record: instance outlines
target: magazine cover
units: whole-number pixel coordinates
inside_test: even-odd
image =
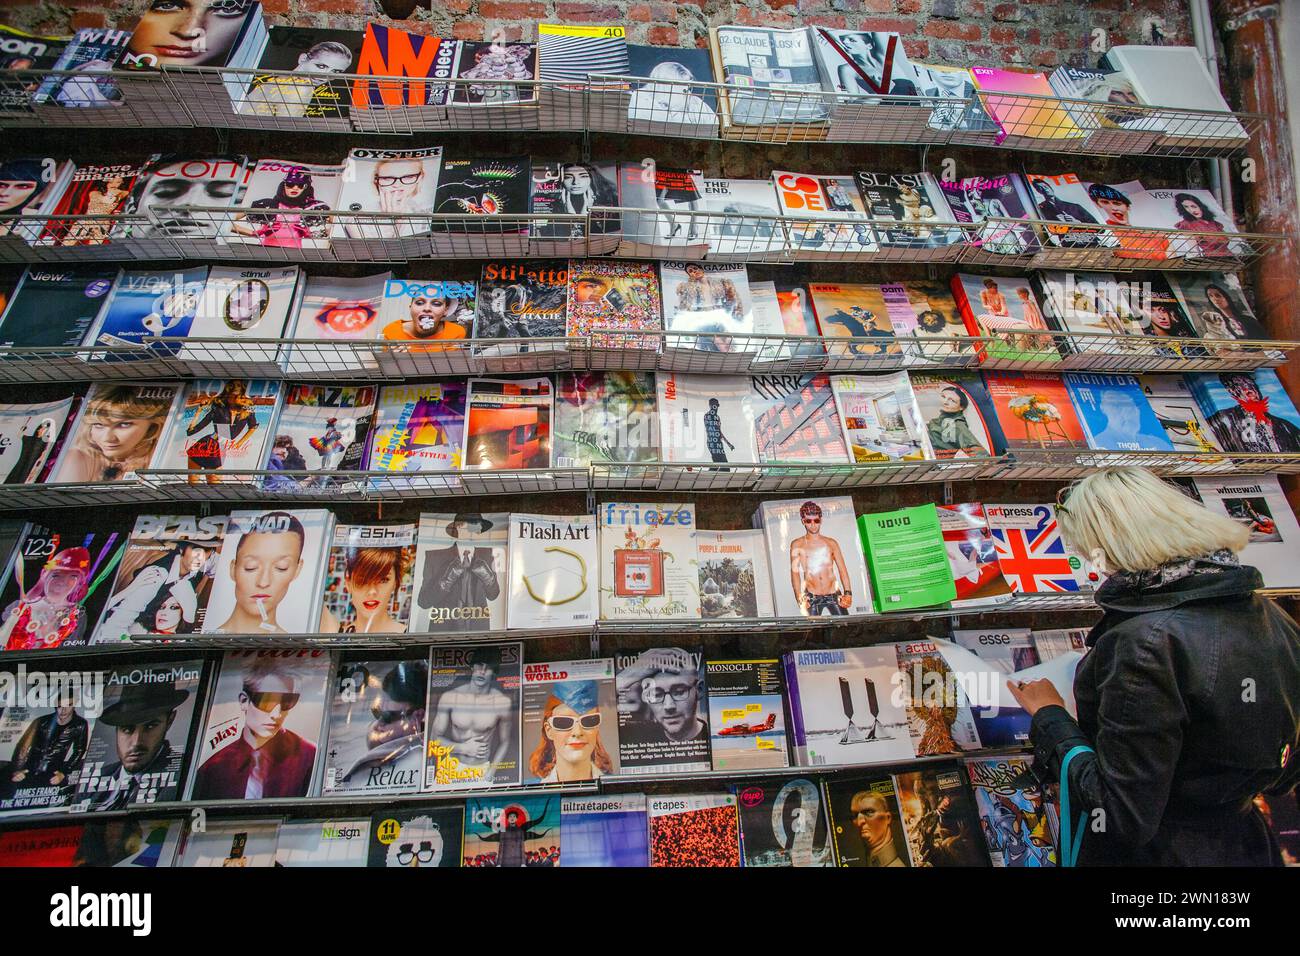
[[[830,378],[833,396],[851,461],[856,463],[916,460],[935,457],[928,447],[927,431],[922,426],[918,404],[906,372],[900,371],[882,375],[835,375]]]
[[[856,31],[810,26],[809,31],[822,76],[822,84],[827,91],[849,94],[890,93],[901,96],[915,96],[916,88],[913,80],[915,72],[904,49],[901,37],[896,33],[877,31]],[[867,100],[875,105],[879,100]]]
[[[599,558],[595,517],[590,515],[556,516],[516,513],[509,515],[509,610],[507,626],[512,629],[572,628],[590,626],[597,620],[599,612],[598,572]]]
[[[1060,224],[1046,226],[1049,241],[1054,245],[1068,247],[1115,246],[1117,242],[1113,235],[1106,229],[1079,229],[1070,227],[1105,224],[1107,217],[1094,202],[1087,189],[1076,174],[1046,175],[1029,173],[1027,178],[1040,218],[1048,223]]]
[[[1216,273],[1205,275],[1165,273],[1164,275],[1179,303],[1196,328],[1196,334],[1204,338],[1265,340],[1269,337],[1253,312],[1236,276]]]
[[[785,250],[785,233],[779,218],[781,213],[772,180],[713,179],[697,176],[695,180],[699,198],[699,212],[709,214],[703,217],[703,237],[713,255],[745,255]]]
[[[344,163],[341,189],[338,196],[336,208],[342,211],[382,213],[396,218],[389,219],[360,217],[335,221],[331,238],[367,241],[428,234],[430,227],[429,219],[399,218],[414,215],[429,216],[434,210],[442,153],[442,146],[405,150],[384,150],[357,148],[350,150]]]
[[[106,670],[101,710],[91,732],[72,803],[74,809],[95,811],[124,810],[138,805],[179,800],[182,792],[184,764],[192,753],[191,736],[197,711],[201,713],[198,697],[204,663],[202,659],[145,665],[119,665]]]
[[[561,797],[561,844],[564,850],[561,866],[572,867],[645,867],[649,865],[648,824],[645,794],[605,794],[598,797]]]
[[[903,342],[904,350],[923,359],[940,361],[972,349],[972,344],[958,339],[968,335],[963,318],[948,284],[941,280],[908,280],[906,282],[880,285],[881,293],[889,314],[890,324],[899,337],[935,341]]]
[[[202,633],[223,634],[314,633],[319,622],[320,590],[334,518],[328,510],[320,509],[290,511],[272,510],[259,511],[239,510],[230,513]]]
[[[12,830],[0,835],[0,867],[173,867],[185,822],[180,818],[147,820],[120,818],[88,819],[82,822]]]
[[[366,463],[367,470],[391,472],[446,472],[459,470],[465,423],[466,384],[462,379],[413,385],[389,385],[381,388]]]
[[[312,488],[339,487],[345,479],[333,477],[331,473],[357,471],[364,465],[364,454],[375,409],[378,385],[349,387],[286,383],[284,403],[275,422],[274,435],[264,468],[271,473],[261,481],[265,490],[290,492]],[[309,475],[276,474],[276,472],[313,472]]]
[[[1086,637],[1092,628],[1084,627],[1080,628],[1070,628],[1035,630],[1031,632],[1035,651],[1039,660],[1044,663],[1070,652],[1082,654],[1087,653]]]
[[[82,267],[55,269],[45,267],[27,268],[0,319],[0,346],[21,348],[74,347],[82,344],[100,312],[118,275],[117,267]]]
[[[857,529],[853,501],[848,496],[761,502],[758,514],[765,537],[774,590],[777,617],[835,616],[872,613],[872,597]]]
[[[591,660],[566,661],[525,665],[523,675],[523,739],[527,760],[523,776],[523,784],[560,784],[578,781],[591,781],[618,774],[620,758],[617,695],[614,661],[611,657]]]
[[[827,867],[833,863],[822,790],[819,784],[805,778],[740,781],[732,786],[737,799],[743,862],[744,867]]]
[[[1085,337],[1068,340],[1076,351],[1108,351],[1133,348],[1128,343],[1111,341],[1111,336],[1141,336],[1144,327],[1143,288],[1138,282],[1121,281],[1114,273],[1048,271],[1038,274],[1038,287],[1043,293],[1042,300],[1056,327],[1063,331],[1082,333]]]
[[[518,787],[521,781],[521,677],[523,646],[517,643],[433,646],[431,652],[424,781],[425,791],[443,792],[499,786]]]
[[[625,27],[619,26],[590,26],[566,24],[538,23],[538,79],[555,83],[584,83],[590,74],[626,76],[628,72],[628,57]]]
[[[77,246],[106,244],[120,221],[113,216],[125,213],[131,193],[142,170],[142,166],[131,164],[112,165],[85,165],[74,168],[66,187],[48,209],[41,209],[53,216],[92,217],[84,219],[52,219],[46,220],[34,246]]]
[[[67,806],[74,797],[77,781],[85,762],[90,736],[99,716],[102,702],[92,688],[64,675],[38,670],[30,673],[21,664],[19,673],[0,672],[0,676],[13,688],[20,679],[26,682],[21,705],[7,706],[0,715],[0,818],[55,810]]]
[[[401,656],[359,660],[349,658],[338,665],[331,691],[321,796],[361,796],[416,793],[421,790],[429,671],[427,654],[410,651]]]
[[[984,374],[985,382],[1009,449],[1088,448],[1086,436],[1063,379],[1058,375],[1027,372],[991,371]]]
[[[597,209],[596,219],[534,219],[529,226],[531,237],[541,239],[585,239],[588,229],[593,233],[616,233],[620,231],[620,215],[615,212],[607,213],[602,210],[619,207],[618,167],[616,163],[585,163],[536,164],[531,170],[530,211],[533,215],[589,216]]]
[[[110,580],[126,547],[124,534],[85,531],[84,526],[66,523],[61,513],[58,522],[48,526],[29,524],[17,544],[0,597],[0,638],[6,650],[38,650],[63,646],[81,646],[88,643],[109,596]]]
[[[1251,530],[1249,542],[1239,556],[1241,563],[1259,568],[1266,588],[1291,588],[1300,586],[1300,572],[1295,560],[1295,548],[1300,539],[1300,526],[1275,475],[1258,475],[1243,479],[1227,477],[1195,479],[1196,492],[1203,503],[1213,512],[1224,514]]]
[[[931,100],[951,100],[934,104],[926,125],[932,129],[981,133],[997,131],[998,127],[988,116],[979,101],[973,79],[968,69],[956,66],[913,63],[917,95]]]
[[[462,468],[466,470],[516,470],[549,468],[551,463],[551,418],[553,402],[553,384],[549,376],[522,379],[469,378]]]
[[[246,362],[257,359],[269,365],[277,365],[279,349],[273,345],[253,344],[247,340],[267,340],[285,337],[299,282],[303,281],[299,267],[295,265],[286,267],[248,268],[237,266],[214,266],[209,273],[203,295],[188,332],[189,338],[227,340],[231,346],[208,342],[187,343],[181,346],[180,358],[203,362]]]
[[[711,461],[721,463],[753,464],[759,461],[755,441],[755,410],[749,377],[665,372],[656,372],[656,381],[662,461],[668,462],[697,463]]]
[[[935,248],[963,241],[965,237],[963,231],[950,227],[925,224],[948,224],[955,221],[937,181],[930,173],[892,174],[858,172],[857,185],[862,194],[868,215],[876,227],[876,237],[881,244],[889,247]],[[881,222],[898,224],[881,226]]]
[[[391,273],[386,272],[367,276],[351,277],[307,276],[289,337],[305,343],[326,343],[319,345],[290,346],[287,371],[294,375],[345,373],[373,369],[377,364],[376,355],[363,350],[350,352],[345,345],[333,346],[335,342],[369,342],[379,339],[384,328],[381,309],[385,301],[385,291],[391,280]]]
[[[204,265],[181,272],[121,272],[91,334],[93,344],[112,346],[144,346],[147,338],[158,336],[181,338],[187,337],[203,298],[208,269]],[[149,349],[175,355],[176,345],[155,343]],[[92,360],[120,361],[124,359],[119,351],[110,356],[91,353]]]
[[[1034,333],[1048,331],[1049,327],[1028,279],[1023,277],[983,276],[960,273],[951,278],[951,287],[969,334],[992,340],[976,346],[982,362],[986,358],[1002,358],[1040,363],[1060,361],[1052,336]]]
[[[188,800],[257,800],[265,798],[304,797],[309,794],[317,767],[334,666],[332,653],[321,649],[237,649],[224,653],[203,725]]]
[[[1054,506],[1045,504],[986,504],[985,511],[994,540],[1001,572],[1015,593],[1054,593],[1079,591],[1089,578],[1082,559],[1067,548],[1060,534]]]
[[[427,281],[390,278],[383,285],[378,331],[373,337],[395,342],[429,342],[469,338],[474,325],[477,284],[472,281],[455,281],[441,280]],[[404,346],[412,352],[434,352],[455,350],[457,346],[435,344]]]
[[[1123,199],[1124,221],[1140,227],[1195,233],[1195,238],[1186,236],[1148,237],[1146,242],[1148,258],[1178,257],[1199,258],[1225,257],[1247,253],[1250,248],[1248,241],[1230,238],[1239,231],[1232,216],[1223,209],[1210,190],[1185,187],[1146,189],[1138,180],[1113,186],[1092,183],[1089,190],[1098,206],[1107,211],[1105,199],[1113,203]],[[1171,239],[1176,245],[1173,249],[1169,248]]]
[[[189,9],[190,16],[201,15],[199,20],[179,20],[177,15],[188,8],[177,8],[168,3],[148,5],[136,24],[117,67],[122,70],[155,71],[167,67],[202,66],[214,67],[237,66],[251,59],[250,48],[260,47],[267,34],[260,0],[227,7]]]
[[[1090,448],[1111,451],[1174,451],[1173,446],[1135,376],[1074,373],[1066,373],[1064,377],[1069,396],[1086,434]]]
[[[724,126],[783,126],[826,120],[826,109],[820,99],[822,84],[808,30],[802,28],[785,30],[727,25],[714,28],[711,40],[717,79],[728,87],[721,94]],[[784,96],[774,90],[796,94]]]
[[[728,868],[740,866],[738,809],[735,794],[678,794],[650,796],[648,800],[650,867],[695,868],[701,867]]]
[[[790,762],[784,715],[784,681],[781,661],[775,658],[763,660],[710,660],[705,665],[710,713],[712,766],[715,771],[747,770],[788,767]]]
[[[657,267],[654,263],[617,260],[586,259],[569,261],[566,317],[566,336],[570,338],[587,338],[598,348],[658,348],[658,335],[642,336],[616,333],[621,331],[658,333],[662,328],[662,309]]]
[[[1010,173],[991,177],[974,177],[957,180],[942,179],[939,184],[957,223],[983,224],[974,241],[983,249],[1000,254],[1017,255],[1038,251],[1040,244],[1033,227],[1022,221],[1038,219],[1038,213],[1028,186],[1019,174]]]
[[[899,671],[903,677],[902,686],[909,733],[917,758],[979,750],[981,741],[967,695],[934,643],[927,639],[894,644]]]
[[[965,760],[965,765],[974,795],[984,839],[993,867],[1053,867],[1058,865],[1059,818],[1057,804],[1047,799],[1032,769],[1032,757],[989,757]]]
[[[463,867],[555,867],[561,864],[561,797],[557,793],[533,796],[517,796],[498,798],[488,796],[468,798],[465,809],[465,827],[463,851]]]
[[[531,164],[529,157],[487,159],[443,159],[434,204],[434,213],[445,214],[488,216],[503,215],[520,216],[530,212]],[[503,227],[484,227],[503,234],[527,230],[526,224],[513,224]]]
[[[762,530],[735,530],[731,531],[695,531],[695,538],[698,560],[701,617],[705,619],[769,618],[774,616],[771,575],[768,566]]]
[[[411,611],[413,572],[416,554],[416,525],[355,525],[335,524],[325,572],[319,630],[323,633],[406,633]]]
[[[238,207],[249,211],[235,213],[225,229],[225,240],[232,243],[246,243],[270,247],[323,249],[328,247],[331,220],[320,212],[335,208],[342,183],[342,167],[333,165],[310,165],[275,159],[260,159],[254,169]]]
[[[907,850],[906,834],[893,781],[889,774],[875,777],[826,780],[823,784],[827,805],[836,862],[839,867],[906,867],[911,865]]]
[[[989,861],[983,845],[980,821],[971,792],[966,787],[962,768],[958,765],[927,768],[893,775],[893,780],[911,863],[915,867],[986,867]]]
[[[1139,322],[1143,327],[1144,334],[1157,338],[1199,338],[1198,327],[1175,294],[1165,275],[1158,273],[1147,276],[1138,287],[1141,291],[1137,304],[1142,307],[1139,313]],[[1157,355],[1188,356],[1202,354],[1202,347],[1189,343],[1157,345],[1154,350]]]
[[[174,866],[183,867],[271,867],[275,865],[276,849],[281,822],[280,818],[268,819],[247,819],[215,820],[202,830],[188,828]]]
[[[0,176],[14,184],[13,189],[0,196],[0,216],[42,215],[51,211],[57,203],[74,167],[71,160],[59,160],[52,157],[28,157],[9,158],[0,163]],[[16,236],[30,242],[35,242],[44,223],[5,219],[0,222],[0,237]]]
[[[1005,452],[1006,443],[997,419],[996,411],[980,373],[956,371],[947,373],[912,372],[910,382],[934,457],[938,459],[954,459],[1000,455]]]
[[[976,606],[1009,600],[1012,590],[1002,572],[994,539],[982,504],[978,502],[937,505],[937,511],[957,594],[952,607]]]
[[[139,515],[117,568],[116,577],[91,643],[129,642],[134,634],[188,634],[201,632],[218,567],[218,558],[228,522],[227,516],[159,515]]]
[[[710,710],[702,647],[651,648],[637,653],[631,651],[615,655],[620,757],[621,775],[679,773],[710,770]]]
[[[509,561],[508,552],[510,515],[505,513],[483,514],[466,512],[451,514],[422,514],[420,518],[414,574],[415,601],[409,630],[413,633],[453,634],[457,633],[505,630],[507,618]]]
[[[258,68],[273,72],[253,75],[247,91],[236,104],[236,111],[257,116],[310,117],[346,117],[348,113],[347,81],[336,77],[357,72],[363,34],[359,31],[276,25],[269,28],[269,36],[257,64]]]
[[[1188,375],[1187,381],[1219,445],[1225,451],[1247,454],[1300,452],[1300,415],[1274,370],[1263,368],[1251,371]]]
[[[278,834],[274,865],[278,867],[365,867],[368,854],[370,820],[366,818],[346,818],[342,819],[287,820],[281,823]]]
[[[654,374],[649,372],[617,371],[588,371],[557,374],[552,449],[553,463],[555,468],[575,468],[603,462],[650,462],[659,460],[659,428]]]
[[[197,157],[173,154],[154,154],[143,168],[123,211],[142,221],[122,222],[114,233],[114,238],[211,238],[216,236],[223,220],[219,212],[192,212],[179,207],[230,207],[240,200],[253,169],[245,155]]]
[[[627,114],[630,124],[649,124],[652,130],[661,127],[676,130],[692,127],[703,127],[716,134],[718,120],[717,107],[717,91],[709,85],[714,82],[709,50],[705,49],[682,48],[628,44],[629,75],[649,80],[633,87]]]
[[[279,381],[239,379],[199,379],[186,384],[179,409],[159,447],[153,466],[160,469],[190,470],[192,484],[205,480],[210,484],[219,483],[221,471],[258,470],[267,460],[273,437],[272,431],[279,409],[284,385]]]
[[[848,462],[848,451],[844,441],[843,431],[834,400],[830,377],[824,374],[786,374],[782,375],[758,375],[751,378],[755,438],[759,462],[821,462],[839,464]]]
[[[700,618],[695,537],[695,513],[693,504],[605,502],[599,505],[600,587],[600,620]]]
[[[811,219],[817,221],[804,225],[787,223],[788,235],[796,252],[832,253],[835,257],[847,252],[875,252],[878,244],[862,197],[852,176],[822,176],[777,170],[771,173],[782,215],[792,220]]]
[[[970,651],[983,660],[993,665],[1001,672],[1008,675],[1040,664],[1029,627],[996,629],[956,629],[951,632],[952,641]]]
[[[867,341],[856,342],[847,348],[851,355],[873,355],[898,354],[900,349],[891,320],[891,309],[881,285],[854,283],[840,284],[810,283],[808,289],[821,333],[825,338],[850,338]]]
[[[983,107],[999,128],[996,143],[1023,138],[1058,140],[1080,139],[1085,135],[1073,121],[1065,108],[1057,98],[1046,76],[1042,73],[981,67],[972,67],[971,74]]]
[[[1175,451],[1179,453],[1203,454],[1223,451],[1196,400],[1184,376],[1175,374],[1144,374],[1137,377],[1143,393]]]
[[[60,453],[45,480],[52,482],[84,483],[134,479],[136,471],[148,468],[154,462],[161,434],[173,416],[181,386],[177,385],[122,385],[93,383],[67,431]]]
[[[426,806],[398,804],[374,812],[371,819],[368,866],[377,868],[460,867],[464,824],[464,807],[458,804],[432,803]]]
[[[459,81],[452,86],[450,102],[454,104],[495,106],[512,103],[532,103],[537,99],[536,87],[529,85],[512,85],[502,82],[487,82],[483,81],[533,81],[537,72],[537,44],[496,40],[489,42],[461,41],[455,75]]]
[[[456,41],[407,31],[374,23],[367,23],[356,67],[348,72],[360,75],[351,81],[351,118],[355,122],[373,107],[382,118],[384,108],[409,108],[439,105],[446,101],[447,87],[445,83],[396,82],[364,78],[369,77],[416,78],[435,77],[441,79],[453,77],[457,48]]]
[[[504,338],[518,339],[563,338],[566,332],[566,303],[568,279],[568,261],[522,260],[513,262],[489,262],[484,264],[474,314],[474,338],[479,339]],[[516,350],[523,352],[538,347],[521,343]]]
[[[907,713],[901,697],[895,694],[900,672],[896,653],[892,644],[865,648],[790,652],[785,657],[796,758],[800,766],[817,767],[909,761],[915,757]]]
[[[78,29],[71,38],[51,38],[34,36],[6,26],[3,32],[3,50],[0,54],[0,71],[49,69],[56,74],[23,79],[0,95],[0,110],[29,112],[30,106],[53,103],[65,108],[111,108],[121,104],[122,94],[108,77],[91,78],[82,74],[104,73],[111,69],[130,37],[130,31],[88,28]],[[59,75],[59,71],[71,71],[73,76]]]
[[[752,302],[745,265],[670,262],[660,263],[665,330],[698,334],[682,337],[668,337],[668,347],[722,352],[743,351],[752,347],[747,340],[755,332]],[[743,336],[742,341],[738,343],[729,338],[729,333]]]
[[[28,484],[38,482],[64,429],[76,400],[72,397],[57,401],[23,405],[0,404],[0,477],[0,484]]]

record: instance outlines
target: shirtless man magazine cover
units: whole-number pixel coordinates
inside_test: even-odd
[[[431,651],[425,763],[424,790],[438,792],[520,784],[521,687],[522,643],[435,646]]]
[[[765,533],[775,593],[776,613],[782,617],[813,616],[838,616],[871,613],[872,603],[865,562],[856,532],[854,508],[851,497],[832,497],[763,502],[759,512],[760,524]]]

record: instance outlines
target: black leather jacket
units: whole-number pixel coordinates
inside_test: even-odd
[[[1076,834],[1081,812],[1089,815],[1078,860],[1081,865],[1278,865],[1279,849],[1251,798],[1258,793],[1277,794],[1291,790],[1300,777],[1300,627],[1272,603],[1251,593],[1262,584],[1257,569],[1245,566],[1214,573],[1199,573],[1157,589],[1126,590],[1113,579],[1097,591],[1097,602],[1106,612],[1086,641],[1092,649],[1079,665],[1075,681],[1078,722],[1059,706],[1040,708],[1030,726],[1040,775],[1059,781],[1061,760],[1074,745],[1089,744],[1096,752],[1077,755],[1069,766],[1070,808]],[[1096,807],[1104,812],[1102,832],[1092,830]]]

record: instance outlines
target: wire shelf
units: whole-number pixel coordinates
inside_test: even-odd
[[[781,145],[800,142],[956,145],[1051,153],[1198,157],[1233,154],[1259,134],[1267,120],[1260,114],[1123,105],[1028,94],[980,94],[975,97],[873,95],[728,86],[724,84],[592,73],[586,82],[559,86],[538,80],[440,80],[336,74],[324,79],[291,72],[213,67],[166,67],[146,73],[117,71],[89,75],[69,70],[14,70],[0,76],[0,99],[21,105],[0,115],[0,128],[217,128],[327,133],[410,134],[461,130],[577,132],[583,131]],[[983,113],[988,104],[995,107],[1008,133],[1003,134]],[[45,83],[46,95],[35,93]]]
[[[1163,477],[1189,477],[1223,475],[1275,474],[1300,474],[1300,454],[1291,453],[1206,455],[1191,453],[1097,451],[1078,449],[1019,449],[1008,459],[1007,470],[996,477],[1009,480],[1070,480],[1083,477],[1101,468],[1129,466],[1143,467]]]

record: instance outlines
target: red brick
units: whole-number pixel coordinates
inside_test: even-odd
[[[1060,57],[1056,50],[1049,49],[1040,51],[1033,57],[1033,61],[1036,65],[1044,67],[1054,67],[1060,65]]]
[[[1023,58],[1020,47],[1012,45],[1001,48],[1000,53],[1005,62],[1012,63],[1021,63]]]
[[[858,29],[865,31],[884,32],[892,32],[904,35],[911,35],[916,33],[917,25],[915,21],[893,17],[876,17],[863,19],[858,25]]]
[[[973,41],[979,39],[981,35],[981,28],[974,24],[945,21],[930,21],[926,23],[923,33],[929,36],[941,39],[954,39],[966,41]]]
[[[468,14],[472,5],[471,0],[441,0],[441,7],[450,13],[463,14]]]
[[[1080,38],[1071,33],[1057,32],[1050,39],[1051,46],[1059,50],[1068,49],[1076,45]]]
[[[788,28],[795,25],[795,18],[787,13],[756,13],[747,7],[740,7],[735,10],[735,21],[737,25],[748,26],[765,26],[783,28]]]
[[[453,38],[464,40],[484,40],[486,36],[483,23],[479,21],[474,22],[460,21],[452,24],[452,34]]]
[[[1041,31],[1037,28],[1031,28],[1023,31],[1021,37],[1023,41],[1031,45],[1037,45],[1041,43]]]
[[[768,7],[773,10],[777,10],[789,6],[800,6],[799,0],[766,0]]]
[[[809,25],[826,27],[832,29],[845,29],[847,26],[846,18],[842,15],[836,14],[817,14],[802,17],[802,22]]]
[[[104,14],[100,12],[83,11],[79,11],[72,14],[71,21],[71,27],[74,31],[82,29],[97,28],[102,28],[106,26],[106,20]]]
[[[1008,44],[1016,42],[1017,38],[1017,34],[1014,28],[1002,26],[996,26],[990,28],[988,32],[988,37],[991,42],[999,44]]]
[[[921,4],[920,0],[897,0],[895,5],[896,9],[899,14],[912,15],[919,14],[921,9]]]
[[[556,4],[555,15],[561,21],[572,24],[598,23],[618,21],[624,18],[618,6],[608,3],[574,2],[561,2]]]
[[[678,46],[680,41],[680,32],[676,26],[657,24],[651,26],[647,32],[647,39],[650,45],[672,47]]]
[[[310,9],[314,12],[345,14],[356,14],[358,10],[358,5],[355,0],[311,0]]]
[[[904,47],[909,59],[920,61],[925,61],[929,55],[930,49],[928,40],[922,39],[914,39],[909,37],[904,39]]]
[[[479,17],[486,19],[515,20],[522,21],[538,21],[544,19],[546,15],[546,5],[539,2],[499,2],[499,0],[482,0],[479,4]]]
[[[968,17],[981,18],[987,16],[987,8],[985,4],[982,0],[968,0],[966,7],[966,13]]]
[[[1021,8],[1019,4],[1013,3],[1001,3],[994,7],[992,13],[993,19],[999,21],[1016,21],[1021,19]]]
[[[289,0],[263,0],[262,5],[264,13],[269,16],[283,16],[289,14]]]
[[[864,11],[868,12],[883,13],[891,13],[895,9],[892,0],[863,0],[862,6]]]

